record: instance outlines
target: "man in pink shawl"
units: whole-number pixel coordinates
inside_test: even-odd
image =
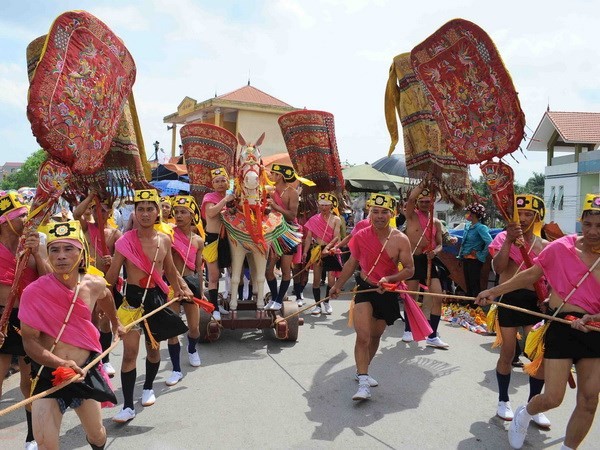
[[[15,272],[17,264],[16,255],[28,211],[28,207],[22,203],[21,199],[14,192],[0,196],[0,316],[7,302],[15,276]],[[29,396],[31,391],[30,366],[26,361],[22,338],[19,333],[21,326],[18,316],[19,306],[19,298],[17,298],[10,315],[4,343],[0,347],[0,398],[2,394],[2,385],[11,363],[12,357],[17,355],[21,379],[20,386],[22,394],[25,398]],[[32,251],[21,279],[22,286],[27,286],[40,276],[48,271],[45,261],[46,253],[45,248],[39,248],[39,236],[37,232],[32,232],[27,237],[24,246]],[[26,439],[26,447],[34,448],[35,444],[32,428],[32,422],[30,408],[27,408],[26,413],[28,432]]]
[[[304,224],[305,236],[303,251],[303,260],[307,260],[307,253],[311,252],[311,261],[313,261],[313,280],[312,289],[315,302],[319,302],[321,297],[320,283],[322,271],[327,272],[327,284],[325,297],[329,297],[330,290],[334,283],[334,272],[339,272],[342,267],[339,254],[332,254],[328,252],[339,240],[340,234],[341,220],[337,211],[338,201],[335,195],[328,193],[318,193],[319,214],[313,216]],[[321,305],[316,305],[310,312],[314,315],[323,314],[328,315],[332,314],[332,307],[326,299]],[[314,254],[320,255],[315,261]]]
[[[575,364],[577,377],[577,402],[567,427],[563,448],[575,449],[579,447],[592,425],[598,402],[600,391],[600,332],[587,330],[584,325],[588,322],[600,320],[600,194],[588,194],[585,199],[581,220],[582,236],[571,235],[560,238],[547,245],[535,259],[532,267],[517,274],[509,280],[491,289],[482,291],[477,298],[477,304],[488,304],[500,295],[522,288],[529,288],[544,275],[551,288],[549,303],[550,312],[561,318],[570,317],[571,325],[551,321],[544,336],[544,363],[545,385],[544,392],[535,396],[526,404],[516,409],[508,432],[509,444],[517,450],[523,445],[532,416],[559,406],[563,400],[572,365]]]
[[[431,222],[430,209],[435,199],[425,187],[426,179],[412,190],[407,200],[405,212],[406,222],[406,228],[405,232],[411,244],[415,270],[414,275],[406,282],[410,291],[418,291],[420,285],[427,285],[429,292],[437,294],[443,294],[438,269],[439,262],[437,256],[442,250],[442,230],[440,221],[435,217]],[[429,322],[433,331],[426,341],[426,345],[437,348],[447,349],[449,345],[441,340],[437,331],[441,317],[442,298],[437,296],[428,296],[425,293],[423,302],[425,315],[429,315]],[[402,338],[403,342],[411,342],[413,338],[410,328],[410,323],[406,320],[405,331]]]
[[[115,249],[115,242],[123,235],[118,229],[110,227],[107,222],[112,212],[112,205],[107,201],[98,202],[98,194],[91,190],[89,195],[77,205],[73,212],[74,219],[79,221],[89,246],[90,254],[90,264],[95,267],[103,273],[107,272],[110,266]],[[111,344],[113,338],[108,317],[93,317],[100,332],[100,340],[103,350],[107,349]],[[103,359],[104,369],[111,378],[116,372],[109,360],[108,353]],[[115,305],[118,309],[122,302],[122,296],[117,288],[118,282],[112,289]]]
[[[134,196],[135,208],[134,213],[139,226],[135,229],[127,232],[115,243],[116,251],[109,270],[106,275],[107,282],[112,285],[117,281],[120,270],[124,265],[127,275],[127,284],[125,296],[129,306],[136,308],[142,306],[145,313],[155,310],[165,303],[169,287],[162,277],[164,273],[170,283],[176,297],[192,298],[193,294],[179,275],[174,265],[171,250],[172,243],[170,236],[155,230],[154,226],[159,219],[159,199],[157,191],[153,189],[135,190]],[[121,366],[121,379],[124,402],[123,409],[113,417],[113,422],[126,423],[135,417],[133,398],[137,375],[136,368],[142,329],[145,334],[146,352],[146,371],[141,400],[142,406],[149,407],[155,403],[156,399],[153,389],[153,384],[160,365],[160,344],[154,341],[165,340],[187,330],[181,319],[170,311],[163,309],[146,321],[143,327],[139,325],[131,329],[123,338],[123,360]]]
[[[176,268],[196,298],[201,299],[202,295],[203,267],[202,252],[204,245],[204,239],[197,234],[197,225],[200,221],[200,211],[194,197],[187,195],[173,197],[173,214],[176,226],[174,230],[174,240],[172,248],[173,260]],[[193,367],[200,367],[201,359],[196,347],[200,334],[200,315],[198,305],[191,299],[174,303],[170,308],[178,314],[182,305],[183,307],[189,329],[187,336],[188,343],[187,350],[189,364]],[[167,386],[172,386],[178,383],[183,377],[180,361],[181,347],[178,336],[168,339],[168,349],[173,368],[172,373],[166,381]]]
[[[543,199],[533,195],[518,195],[516,199],[519,223],[508,223],[507,230],[498,234],[489,246],[489,250],[493,257],[493,269],[499,276],[499,282],[503,283],[511,278],[518,272],[527,268],[524,264],[521,252],[515,243],[518,239],[522,240],[532,259],[539,254],[548,243],[540,237],[539,232],[533,232],[540,229],[543,222],[545,209]],[[496,375],[499,392],[497,414],[503,420],[511,421],[514,416],[509,400],[508,393],[519,328],[522,327],[526,336],[540,319],[536,316],[500,307],[497,312],[502,344],[499,358],[496,367]],[[498,301],[536,312],[541,312],[538,306],[538,299],[533,285],[507,293]],[[544,385],[543,374],[529,377],[529,399],[540,393]],[[534,421],[539,427],[550,428],[550,422],[542,412],[532,417]]]
[[[299,201],[299,196],[295,188],[290,184],[299,179],[293,167],[280,164],[272,164],[270,178],[275,182],[275,189],[270,195],[270,207],[275,211],[281,213],[287,223],[298,225],[297,216]],[[275,252],[270,252],[266,273],[266,278],[271,294],[271,301],[265,306],[265,310],[280,310],[285,296],[289,287],[292,276],[292,262],[301,262],[302,245],[285,248],[280,258],[282,279],[278,289],[274,268],[278,258]],[[298,305],[302,306],[303,302],[298,292],[300,283],[294,282],[294,290]],[[309,182],[309,180],[301,179]]]
[[[59,448],[59,438],[62,416],[68,407],[74,408],[81,421],[85,425],[86,439],[93,449],[103,449],[107,438],[100,411],[101,402],[116,403],[116,399],[108,383],[108,379],[99,363],[88,370],[83,369],[101,350],[98,331],[92,322],[92,313],[96,302],[109,318],[114,329],[123,335],[124,330],[118,321],[112,295],[103,278],[87,273],[87,256],[84,249],[84,239],[78,222],[53,223],[48,231],[47,246],[52,273],[42,276],[25,288],[21,297],[19,316],[25,349],[32,360],[33,395],[44,391],[75,375],[81,375],[82,379],[32,403],[33,431],[39,448]]]
[[[395,228],[390,227],[389,223],[395,211],[395,200],[390,196],[379,193],[371,205],[370,214],[372,225],[358,232],[350,242],[351,256],[344,266],[341,274],[329,293],[336,298],[346,282],[360,265],[360,275],[356,277],[357,293],[354,299],[353,321],[356,333],[355,358],[357,371],[355,377],[359,384],[358,391],[353,395],[353,400],[366,400],[371,398],[370,388],[379,384],[368,372],[370,364],[379,347],[380,338],[387,325],[392,325],[400,316],[400,312],[397,293],[391,292],[380,293],[376,292],[360,293],[362,291],[373,289],[385,283],[397,283],[411,277],[414,271],[409,239],[404,234]],[[397,270],[400,262],[403,267],[401,271]]]

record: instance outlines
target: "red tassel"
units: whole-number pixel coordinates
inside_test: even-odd
[[[52,385],[57,386],[70,379],[78,374],[71,368],[64,367],[60,367],[51,373],[53,374]]]
[[[195,297],[194,296],[193,300],[197,305],[208,313],[208,314],[212,314],[215,308],[214,305],[206,300],[202,299],[199,299]]]

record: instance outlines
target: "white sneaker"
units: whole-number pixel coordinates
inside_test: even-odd
[[[323,303],[322,308],[322,313],[326,315],[331,315],[333,310],[332,309],[332,305],[331,307],[330,303]]]
[[[297,297],[296,302],[298,307],[302,307],[304,304],[303,299],[299,297]]]
[[[439,337],[440,336],[437,336],[433,338],[426,338],[426,345],[438,348],[444,349],[449,348],[449,345],[442,341]]]
[[[142,406],[147,407],[151,406],[155,403],[156,399],[154,392],[152,389],[143,389],[141,400]]]
[[[535,424],[539,427],[542,428],[547,429],[551,427],[551,423],[544,413],[537,413],[539,414],[532,415],[532,419]]]
[[[402,341],[408,343],[413,342],[414,340],[413,335],[411,331],[404,331],[402,338]]]
[[[510,404],[510,402],[499,401],[498,403],[497,412],[497,416],[506,421],[512,421],[514,417],[514,414]]]
[[[282,309],[282,303],[280,303],[273,301],[273,305],[272,303],[270,310],[274,311],[278,311]]]
[[[219,311],[218,310],[214,310],[212,313],[212,317],[217,321],[221,321],[221,315]]]
[[[317,315],[321,314],[321,307],[317,305],[309,312],[313,315]]]
[[[38,446],[36,441],[34,440],[25,443],[25,450],[38,450]]]
[[[103,367],[105,372],[108,376],[112,378],[116,373],[116,371],[110,362],[105,362],[107,363],[103,363]]]
[[[183,377],[183,376],[182,372],[174,371],[173,371],[170,376],[164,383],[168,386],[173,386],[177,384]],[[144,401],[142,398],[142,402]]]
[[[523,446],[524,442],[527,432],[530,419],[529,419],[524,416],[528,415],[525,405],[518,407],[514,415],[514,419],[512,420],[508,430],[508,437],[510,446],[515,449],[519,449]]]
[[[201,359],[198,351],[197,351],[193,353],[188,353],[188,357],[190,365],[194,367],[198,367],[201,366]]]
[[[123,408],[120,412],[115,415],[112,420],[117,423],[125,423],[135,418],[136,414],[134,410],[130,408]]]
[[[378,386],[378,381],[373,378],[372,377],[367,375],[367,380],[370,387],[374,387]],[[360,381],[358,373],[355,373],[355,379],[358,383]]]
[[[220,305],[219,306],[219,313],[222,315],[229,315],[229,311],[224,308]]]
[[[359,382],[359,387],[357,391],[352,398],[352,400],[356,401],[360,401],[369,399],[371,398],[371,394],[369,384],[365,382]]]

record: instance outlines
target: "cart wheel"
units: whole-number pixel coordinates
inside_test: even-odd
[[[208,329],[207,334],[208,341],[213,342],[219,339],[221,332],[221,328],[220,324],[216,321],[215,320],[211,320],[208,325]]]
[[[200,315],[199,324],[199,329],[200,333],[198,341],[202,343],[208,343],[214,340],[209,337],[209,333],[208,326],[212,320],[211,315],[207,313],[203,308],[199,308]]]
[[[284,340],[297,342],[298,336],[299,320],[299,316],[295,315],[287,320],[287,336]],[[282,305],[282,316],[286,317],[297,312],[298,308],[296,302],[290,301],[284,301]]]

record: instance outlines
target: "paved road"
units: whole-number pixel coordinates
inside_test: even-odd
[[[103,416],[109,437],[106,449],[261,449],[314,448],[507,449],[507,424],[495,417],[496,395],[495,364],[498,352],[491,349],[493,338],[480,336],[442,322],[440,332],[444,340],[451,344],[451,350],[434,350],[421,343],[401,343],[402,322],[387,329],[371,368],[371,373],[381,384],[372,390],[373,400],[359,404],[350,400],[355,391],[353,352],[354,334],[347,326],[348,299],[332,300],[333,316],[312,317],[307,314],[297,343],[278,341],[269,330],[224,331],[218,342],[199,345],[203,364],[198,368],[187,367],[187,357],[181,358],[186,377],[171,389],[163,383],[170,373],[167,349],[162,350],[163,362],[155,384],[157,403],[147,409],[136,403],[137,417],[127,425],[116,425],[110,419],[119,409],[104,409]],[[547,414],[553,424],[551,431],[542,431],[531,426],[524,448],[560,448],[567,420],[574,406],[575,392],[569,389],[562,407]],[[20,411],[0,418],[0,449],[20,449],[25,435],[24,413]],[[75,414],[70,411],[63,417],[61,449],[89,448]],[[510,394],[514,408],[526,400],[528,392],[528,378],[520,371],[514,371]],[[1,409],[20,400],[17,376],[12,376],[5,386]],[[581,448],[596,448],[600,438],[600,423],[599,418]],[[142,394],[144,360],[139,359],[136,397]],[[118,370],[122,350],[118,346],[111,360]],[[114,379],[117,397],[122,399],[119,377]]]

